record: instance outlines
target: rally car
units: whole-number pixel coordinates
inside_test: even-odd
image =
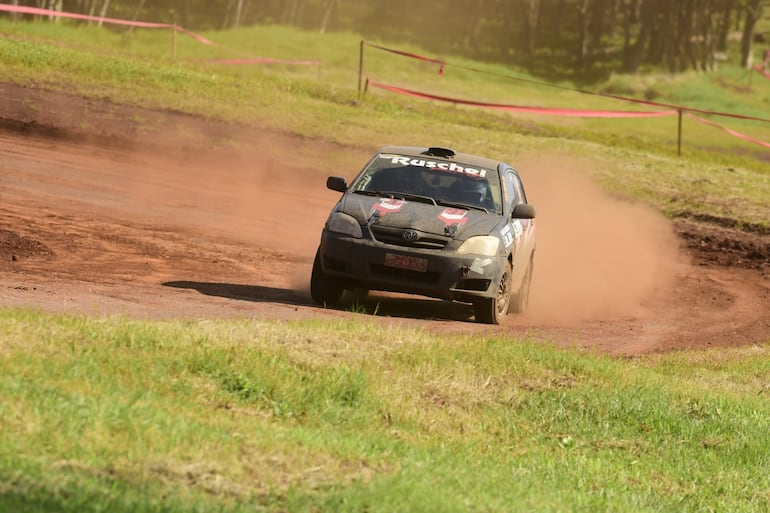
[[[342,194],[325,223],[313,266],[310,287],[312,299],[319,304],[333,305],[341,299],[344,290],[380,290],[415,294],[472,304],[477,322],[499,324],[508,312],[520,313],[527,307],[535,253],[535,208],[529,204],[518,171],[505,163],[440,147],[413,147],[385,146],[378,151],[349,185],[343,177],[328,176],[327,187]]]

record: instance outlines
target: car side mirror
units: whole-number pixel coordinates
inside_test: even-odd
[[[534,219],[536,216],[536,210],[534,206],[529,204],[519,204],[514,207],[511,217],[515,219]]]
[[[348,186],[345,179],[341,177],[335,176],[331,176],[327,178],[327,182],[326,184],[328,189],[343,193],[347,190]]]

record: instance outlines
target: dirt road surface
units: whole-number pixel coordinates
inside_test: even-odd
[[[311,262],[325,218],[339,195],[324,188],[328,174],[352,177],[375,148],[345,147],[317,140],[223,124],[183,114],[149,110],[32,88],[0,83],[0,307],[21,307],[50,312],[160,319],[262,318],[275,319],[360,317],[364,320],[439,332],[518,337],[531,336],[543,342],[627,356],[689,348],[698,349],[770,342],[770,234],[746,232],[692,219],[666,220],[650,209],[611,198],[590,181],[590,162],[577,163],[564,157],[498,156],[519,167],[538,212],[538,245],[532,304],[528,314],[508,317],[501,327],[476,324],[470,306],[412,296],[372,293],[363,305],[326,309],[313,305],[307,293]],[[386,144],[420,144],[414,141],[382,141]]]

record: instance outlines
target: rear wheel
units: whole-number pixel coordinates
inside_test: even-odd
[[[498,286],[497,295],[492,298],[479,298],[474,301],[474,314],[477,322],[492,324],[500,324],[508,311],[511,295],[511,268],[510,263],[506,262],[504,271]]]
[[[509,313],[523,313],[527,308],[529,300],[531,282],[532,278],[534,261],[533,263],[533,256],[531,256],[520,287],[517,293],[512,295],[509,306]]]
[[[344,289],[335,278],[328,275],[323,272],[321,265],[320,248],[316,254],[311,275],[310,291],[312,299],[317,303],[322,304],[333,305],[339,302]]]

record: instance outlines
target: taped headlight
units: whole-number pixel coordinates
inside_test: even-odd
[[[485,256],[494,256],[498,254],[500,240],[496,237],[492,236],[476,236],[468,239],[462,244],[458,250],[458,254],[475,254]]]
[[[328,224],[328,230],[332,232],[338,233],[351,236],[355,238],[362,238],[362,232],[361,227],[357,221],[352,216],[339,212],[335,212],[330,216]]]

